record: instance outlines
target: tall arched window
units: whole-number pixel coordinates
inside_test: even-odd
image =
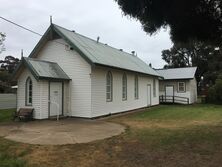
[[[112,73],[109,71],[106,76],[106,99],[109,103],[110,102],[112,101],[113,94],[112,96],[113,92],[113,80]]]
[[[135,75],[135,79],[134,88],[134,95],[135,99],[138,99],[139,97],[139,88],[138,81],[138,77],[139,76]]]
[[[122,79],[122,100],[127,100],[127,77],[125,73],[124,72]]]
[[[26,81],[26,105],[32,105],[32,94],[33,88],[32,81],[30,77],[28,77]]]

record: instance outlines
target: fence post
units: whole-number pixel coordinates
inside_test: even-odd
[[[175,99],[174,101],[174,95],[173,98],[173,105],[174,103]]]

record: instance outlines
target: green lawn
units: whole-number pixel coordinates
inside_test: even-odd
[[[25,161],[20,158],[17,155],[10,151],[10,147],[11,148],[17,145],[17,143],[6,140],[2,138],[0,138],[0,167],[24,167],[25,165]],[[2,126],[1,123],[11,123],[12,121],[13,115],[15,111],[15,109],[7,109],[3,110],[0,110],[0,126]]]
[[[120,118],[116,119],[130,126],[129,137],[135,137],[142,140],[142,141],[150,146],[157,148],[161,148],[166,147],[176,149],[173,147],[178,147],[182,144],[201,144],[207,142],[209,147],[215,149],[217,141],[219,145],[222,140],[222,106],[216,105],[192,105],[188,106],[174,105],[168,106],[161,106],[155,107],[145,112],[133,114],[127,117]]]
[[[101,167],[105,166],[144,167],[154,167],[158,166],[171,167],[176,167],[180,166],[187,167],[205,167],[212,166],[214,167],[221,166],[222,162],[222,106],[216,105],[200,104],[202,105],[191,105],[187,106],[181,105],[162,105],[144,110],[140,112],[109,118],[106,120],[126,125],[127,129],[125,133],[118,136],[107,139],[86,144],[81,144],[57,146],[44,146],[23,144],[10,141],[0,137],[0,166],[12,167],[16,166],[21,167],[25,166],[36,167],[60,167],[79,166],[88,167],[92,166]],[[10,120],[8,113],[4,112],[7,116],[2,116],[5,114],[0,114],[0,119],[5,121]]]
[[[11,121],[13,117],[12,117],[15,111],[15,109],[3,109],[5,110],[0,110],[0,123],[5,122]]]

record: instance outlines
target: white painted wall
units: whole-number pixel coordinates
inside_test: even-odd
[[[33,76],[29,70],[25,69],[24,69],[21,74],[18,80],[17,99],[17,110],[19,110],[19,108],[34,108],[34,118],[37,119],[47,119],[48,117],[48,109],[49,82],[45,80],[43,80],[37,81]],[[25,101],[26,84],[26,80],[29,76],[32,80],[33,88],[33,101],[32,106],[26,106]],[[69,100],[67,100],[67,97],[69,97],[69,93],[68,84],[66,81],[64,84],[64,114],[65,116],[68,115]]]
[[[197,98],[197,91],[196,80],[194,79],[192,80],[163,80],[158,83],[160,83],[159,86],[159,92],[160,90],[159,94],[160,96],[163,95],[165,96],[165,86],[172,86],[170,85],[174,86],[174,96],[177,96],[189,98],[189,103],[191,104],[196,102]],[[178,92],[178,82],[185,82],[186,84],[186,92]]]
[[[48,118],[48,101],[47,96],[48,98],[48,92],[47,83],[46,81],[42,81],[38,82],[37,81],[33,76],[29,70],[25,69],[21,72],[21,74],[18,80],[17,99],[17,110],[19,110],[19,108],[35,108],[33,117],[36,119],[41,119]],[[32,80],[33,89],[33,93],[32,106],[26,106],[25,100],[26,94],[25,96],[26,90],[26,81],[29,76]]]
[[[134,99],[134,73],[125,71],[127,73],[127,100],[122,102],[122,76],[124,71],[120,70],[109,69],[104,67],[98,67],[91,69],[91,66],[75,51],[67,49],[65,40],[57,39],[57,40],[49,41],[37,55],[36,59],[49,61],[53,62],[57,62],[64,71],[72,80],[64,84],[64,115],[70,116],[91,118],[112,113],[116,113],[135,109],[147,106],[147,84],[151,84],[151,93],[152,105],[156,105],[159,104],[159,85],[157,77],[156,80],[156,97],[153,97],[153,81],[154,77],[145,75],[138,74],[139,86],[139,99]],[[28,76],[32,77],[33,85],[33,103],[32,107],[35,109],[34,119],[43,119],[48,118],[48,96],[49,90],[48,81],[39,81],[38,83],[28,70],[25,69],[19,78],[18,83],[18,108],[25,106],[25,83]],[[112,72],[113,78],[113,102],[106,102],[106,74],[109,70]],[[58,44],[63,43],[64,45]]]
[[[135,109],[145,107],[147,106],[147,84],[150,84],[151,86],[152,101],[152,105],[156,105],[159,104],[158,80],[156,80],[156,96],[154,99],[153,94],[153,77],[150,77],[143,75],[138,74],[139,88],[139,99],[135,99],[134,96],[134,79],[135,73],[119,70],[111,69],[103,67],[97,67],[93,69],[92,70],[92,76],[91,74],[92,82],[92,113],[91,117],[95,117],[103,115],[107,115],[111,113],[116,113]],[[106,75],[108,71],[112,71],[113,81],[113,101],[111,102],[107,102],[106,99]],[[122,76],[124,72],[126,73],[127,77],[127,100],[125,101],[122,100]]]
[[[66,96],[64,97],[65,103],[70,107],[65,107],[69,111],[65,111],[69,116],[82,117],[87,117],[87,118],[91,117],[91,80],[90,76],[91,72],[91,67],[76,51],[67,49],[66,44],[66,42],[62,39],[56,39],[58,40],[49,41],[40,52],[37,56],[37,58],[35,59],[57,62],[64,71],[72,80],[69,84],[66,84]],[[63,45],[59,43],[63,43],[65,45]]]
[[[197,101],[197,83],[195,78],[191,80],[190,81],[190,86],[191,98],[190,102],[192,103],[196,103]]]

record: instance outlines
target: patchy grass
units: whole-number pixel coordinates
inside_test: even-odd
[[[193,166],[198,167],[217,166],[221,166],[222,162],[222,106],[212,105],[191,105],[189,106],[177,105],[151,107],[145,111],[121,116],[113,118],[108,118],[109,121],[120,123],[128,127],[125,133],[119,136],[110,138],[105,140],[97,141],[86,144],[81,144],[57,146],[47,146],[31,145],[13,142],[0,138],[0,166],[5,162],[12,166],[49,167],[60,167],[79,166],[88,167],[92,166],[101,167],[105,166],[142,167],[164,166],[168,167],[176,167],[180,166],[187,167]],[[6,155],[1,156],[2,152]]]
[[[7,122],[12,120],[14,112],[15,112],[15,109],[3,109],[5,110],[0,110],[0,123],[3,122]]]
[[[16,148],[14,151],[14,147],[17,145],[21,145],[14,142],[9,141],[2,138],[0,138],[0,166],[3,167],[25,167],[26,165],[25,161],[18,155],[15,154]]]

